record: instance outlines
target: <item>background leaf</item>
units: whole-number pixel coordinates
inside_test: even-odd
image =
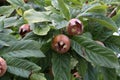
[[[30,80],[46,80],[44,76],[44,74],[40,73],[34,73],[30,76]]]
[[[4,47],[2,48],[0,53],[1,53],[2,56],[13,57],[20,57],[18,58],[22,57],[20,58],[29,57],[45,57],[43,53],[41,52],[39,48],[40,48],[39,45],[40,44],[36,42],[31,40],[27,40],[23,41],[17,41],[11,42],[13,41],[7,43],[11,46],[7,47]]]
[[[116,24],[115,23],[112,19],[98,13],[83,13],[85,14],[81,14],[80,16],[89,18],[100,23],[100,24],[105,26],[107,28],[114,31],[118,31],[116,30],[118,29]]]
[[[32,71],[33,72],[40,71],[41,68],[35,64],[26,60],[15,58],[11,58],[5,57],[7,58],[4,57],[7,62],[8,68],[8,70],[7,71],[15,75],[23,77],[28,78]]]
[[[71,38],[79,44],[79,46],[77,47],[81,46],[85,49],[82,49],[86,51],[86,55],[85,53],[84,57],[86,57],[86,60],[91,60],[89,61],[95,64],[100,66],[104,66],[114,68],[117,66],[118,66],[118,61],[116,56],[114,52],[111,50],[105,47],[103,47],[92,40],[84,36],[78,36],[80,37],[74,36],[76,37]],[[72,46],[75,50],[79,55],[83,56],[84,55],[79,54],[80,53],[78,49],[78,48],[74,48],[74,46]]]
[[[103,75],[105,80],[117,80],[117,75],[114,73],[116,73],[115,69],[112,69],[103,67],[102,70]],[[111,77],[111,75],[112,75],[112,76]]]
[[[117,26],[120,27],[119,25],[120,25],[119,21],[120,23],[120,10],[116,13],[118,14],[112,17],[114,18],[112,18],[116,23]]]
[[[33,9],[31,9],[24,12],[24,18],[30,23],[44,22],[49,22],[50,21],[49,14],[51,12],[38,12]]]
[[[15,9],[11,6],[3,6],[1,7],[0,8],[0,15],[4,15],[8,17],[8,16],[12,15],[11,14],[14,10]]]
[[[58,2],[58,3],[61,13],[63,13],[64,17],[68,20],[70,19],[70,15],[68,7],[66,5],[63,0],[57,0]]]
[[[20,6],[18,7],[23,7],[24,3],[25,5],[24,0],[7,0],[10,4],[14,5],[14,7]]]

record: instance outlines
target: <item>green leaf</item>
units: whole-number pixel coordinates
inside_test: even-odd
[[[61,12],[68,21],[70,19],[70,15],[69,10],[67,6],[64,2],[63,0],[57,0],[58,2],[59,7]]]
[[[11,6],[1,6],[0,9],[0,15],[10,16],[11,14],[14,10],[15,9]]]
[[[0,34],[0,40],[6,42],[12,41],[16,41],[15,37],[12,36],[7,34],[1,33]]]
[[[6,67],[8,68],[7,71],[15,75],[20,76],[26,78],[28,78],[31,73],[31,72],[35,72],[40,71],[41,68],[37,65],[33,63],[26,60],[15,58],[4,57],[6,61],[8,66]]]
[[[101,5],[100,3],[96,3],[94,4],[84,4],[82,8],[81,13],[83,14],[87,12],[93,12],[91,11],[95,12],[100,13],[106,12],[107,6],[105,5]]]
[[[119,52],[120,54],[120,36],[112,36],[110,37],[105,41],[105,45],[110,48],[118,54]]]
[[[111,4],[115,2],[118,2],[120,0],[100,0],[103,1],[104,3]]]
[[[22,7],[23,7],[24,3],[25,5],[24,0],[6,0],[15,7],[19,7],[17,6]]]
[[[98,44],[94,41],[91,39],[81,35],[82,36],[75,36],[71,38],[78,43],[76,44],[79,44],[78,47],[81,46],[83,47],[83,51],[85,54],[84,53],[84,58],[92,63],[97,65],[102,66],[113,68],[116,68],[118,65],[118,60],[114,52],[110,49],[106,47],[102,47],[102,46]],[[81,53],[80,55],[81,51],[80,53],[77,47],[76,49],[73,44],[72,48],[73,46],[73,50],[74,48],[76,52],[81,56]],[[85,52],[86,50],[86,54]]]
[[[91,33],[93,39],[96,40],[103,41],[103,42],[112,35],[113,35],[113,31],[110,30],[105,27],[99,23],[94,21],[95,20],[90,20],[85,23],[86,24],[87,24],[84,28],[85,31]]]
[[[96,68],[89,64],[88,63],[88,68],[87,72],[83,78],[85,79],[83,80],[97,80],[97,76],[98,72],[97,72]]]
[[[3,31],[4,27],[4,20],[6,16],[1,16],[0,19],[0,31]]]
[[[40,73],[34,73],[30,76],[30,80],[46,80],[44,76],[44,74]]]
[[[8,44],[4,41],[0,40],[0,47],[1,45],[4,46],[9,46],[9,44]]]
[[[115,21],[117,26],[120,27],[120,9],[115,16],[114,15],[112,19]]]
[[[10,18],[5,18],[4,21],[4,28],[9,28],[7,27],[15,26],[17,19],[17,17],[8,17]]]
[[[49,16],[50,12],[38,12],[32,9],[25,11],[24,14],[24,18],[30,23],[44,22],[49,22],[50,21]]]
[[[2,56],[9,57],[17,57],[21,58],[30,57],[45,57],[43,53],[41,52],[39,48],[40,48],[39,43],[31,40],[25,40],[21,41],[11,41],[7,43],[11,46],[2,48],[1,52],[0,53]]]
[[[106,14],[107,10],[107,6],[105,5],[98,5],[89,10],[89,12],[94,12],[104,14]]]
[[[61,54],[55,53],[53,54],[52,63],[52,68],[54,76],[54,80],[70,80],[70,55],[66,53],[67,54]]]
[[[31,2],[41,7],[44,6],[45,6],[45,0],[28,0]]]
[[[24,0],[7,0],[12,6],[13,8],[17,10],[18,9],[20,8],[25,11],[26,10],[30,9],[32,7],[30,5],[26,4],[25,4]]]
[[[51,3],[53,7],[59,10],[59,8],[58,1],[56,0],[51,0]]]
[[[105,45],[113,50],[116,54],[117,55],[119,55],[120,53],[120,36],[113,36],[109,37],[105,42]],[[116,68],[117,75],[120,76],[120,65]],[[119,62],[120,64],[120,59],[119,58]],[[111,72],[111,74],[112,74],[112,73]]]
[[[47,26],[41,26],[43,27],[39,26],[35,26],[33,30],[34,33],[38,35],[43,35],[41,36],[46,35],[47,35],[48,31],[49,33],[50,27],[46,25]]]
[[[89,62],[87,72],[83,78],[85,79],[83,80],[107,80],[103,78],[103,73],[102,75],[101,70],[102,72],[101,67],[97,66],[92,66]],[[113,80],[114,80],[114,79],[113,78]]]
[[[86,13],[82,14],[78,17],[82,16],[80,17],[86,17],[93,20],[98,22],[102,25],[111,30],[116,31],[118,30],[117,26],[113,20],[112,19],[105,16],[101,14],[97,13]]]
[[[87,68],[87,63],[83,58],[79,58],[78,61],[79,61],[77,65],[77,69],[79,73],[81,76],[85,76],[85,75],[87,71],[88,66]]]
[[[115,69],[108,68],[102,67],[102,70],[101,68],[104,78],[104,80],[117,80],[117,75]]]
[[[72,46],[71,47],[81,56],[85,58],[84,55],[83,50],[82,52],[82,47],[75,41],[71,39],[71,44]]]
[[[68,23],[68,21],[64,20],[64,19],[60,14],[52,13],[54,14],[50,14],[52,15],[50,16],[52,21],[52,25],[56,27],[58,29],[60,29],[66,27],[66,26]]]

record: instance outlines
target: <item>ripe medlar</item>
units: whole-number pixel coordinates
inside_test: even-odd
[[[0,57],[0,77],[4,75],[7,69],[7,65],[5,60],[4,59]]]
[[[25,3],[29,2],[27,1],[29,0],[24,0]]]
[[[26,34],[27,33],[31,31],[30,29],[30,25],[29,24],[26,24],[22,25],[19,29],[19,33],[23,38]]]
[[[67,29],[68,34],[71,35],[78,35],[83,33],[83,25],[81,21],[77,19],[71,19],[68,24]]]
[[[60,35],[55,36],[52,41],[52,49],[56,51],[57,52],[62,54],[67,52],[70,48],[70,40],[67,36],[63,34],[58,34]]]

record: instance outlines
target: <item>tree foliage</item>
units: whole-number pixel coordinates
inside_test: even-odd
[[[7,70],[4,76],[0,77],[0,80],[119,80],[120,78],[120,59],[119,61],[120,55],[120,27],[120,0],[28,0],[26,3],[25,0],[1,0],[0,3],[0,57],[4,58],[7,64]],[[51,47],[53,37],[58,34],[64,34],[68,36],[71,42],[71,46],[68,52],[64,53],[65,54],[60,54],[54,51]],[[78,35],[72,35],[72,36],[67,33],[66,28],[68,26],[69,20],[74,18],[78,18],[84,25],[84,30],[82,34]],[[31,31],[23,37],[19,34],[19,28],[24,24],[29,24]],[[101,45],[96,42],[97,41],[103,42],[104,46]]]

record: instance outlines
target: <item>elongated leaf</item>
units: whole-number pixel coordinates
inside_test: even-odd
[[[59,9],[58,1],[56,0],[51,0],[52,6],[56,8],[57,9]]]
[[[118,30],[117,26],[113,20],[112,19],[105,16],[101,14],[97,13],[85,13],[83,14],[82,14],[78,17],[80,17],[80,16],[89,18],[94,20],[95,21],[99,22],[100,24],[111,30],[116,31]]]
[[[83,5],[81,12],[83,14],[89,11],[93,11],[96,12],[95,10],[97,10],[97,12],[104,12],[105,12],[105,11],[107,7],[107,6],[99,4],[101,3],[96,3],[94,4],[87,4]]]
[[[120,1],[118,0],[100,0],[103,1],[105,3],[109,4]]]
[[[12,53],[12,51],[7,54],[2,55],[4,56],[9,57],[17,57],[21,58],[30,57],[45,57],[41,51],[39,50],[20,50],[16,51],[13,51]]]
[[[77,65],[77,69],[79,73],[82,77],[85,76],[85,75],[87,71],[87,67],[88,69],[87,64],[87,63],[83,58],[79,58],[79,63]]]
[[[64,17],[68,20],[70,19],[70,15],[68,7],[66,5],[63,0],[57,0],[58,2],[58,3],[61,13],[63,13]]]
[[[105,45],[113,50],[116,54],[119,59],[120,49],[120,36],[113,36],[109,37],[105,42]],[[116,68],[117,75],[120,76],[120,65]],[[120,63],[120,59],[119,62]],[[111,72],[113,71],[109,71]],[[108,70],[109,70],[109,69],[108,68]],[[113,73],[111,73],[111,74],[112,74]],[[114,76],[114,75],[113,74],[113,76]],[[108,79],[109,79],[109,78],[108,77]]]
[[[104,75],[104,80],[117,80],[117,75],[115,69],[107,68],[103,67],[102,69],[103,77]]]
[[[7,61],[8,69],[7,71],[15,75],[23,77],[28,78],[31,73],[31,72],[35,72],[40,71],[41,68],[35,64],[26,60],[15,58],[11,58],[5,57],[6,63]]]
[[[34,73],[30,76],[30,80],[46,80],[44,76],[44,74],[40,73]]]
[[[18,6],[21,7],[25,4],[24,1],[25,0],[7,0],[8,2],[16,7]]]
[[[4,27],[4,20],[6,16],[1,16],[0,19],[0,31],[3,31]]]
[[[16,41],[15,37],[12,36],[7,34],[1,33],[0,34],[0,40],[6,42],[12,41]]]
[[[10,16],[11,14],[14,10],[15,9],[11,6],[3,6],[1,7],[0,8],[0,13],[1,15]]]
[[[103,25],[99,24],[101,23],[95,22],[94,20],[90,20],[86,23],[88,23],[85,28],[84,28],[86,32],[90,32],[90,34],[91,34],[93,39],[96,40],[104,41],[112,35],[113,35],[113,31],[112,31],[108,29]]]
[[[54,76],[54,80],[70,80],[70,55],[68,54],[62,54],[64,55],[55,53],[53,54],[52,63],[52,68]]]
[[[76,36],[72,38],[73,40],[77,42],[80,46],[84,47],[84,48],[86,51],[86,53],[84,57],[86,58],[84,59],[91,60],[89,61],[97,65],[102,66],[114,68],[118,66],[118,61],[116,56],[114,52],[111,50],[105,47],[102,47],[102,46],[98,44],[94,41],[84,36]],[[72,46],[78,54],[80,55],[79,52],[80,54],[79,50],[76,50],[77,49],[79,48],[74,48],[74,46]]]
[[[52,25],[56,27],[58,29],[60,29],[66,27],[66,26],[68,23],[69,22],[63,19],[65,18],[61,15],[54,13],[52,15],[51,13],[51,17],[50,15],[52,21]]]
[[[105,42],[106,46],[110,48],[118,54],[119,52],[120,54],[120,36],[112,36],[108,38]]]
[[[49,33],[50,27],[48,26],[42,26],[44,27],[39,26],[35,26],[33,30],[34,33],[38,35],[47,35],[48,31]]]
[[[107,10],[107,5],[99,5],[97,6],[96,6],[89,10],[89,12],[94,12],[104,14],[106,14]]]
[[[7,43],[1,40],[0,41],[0,45],[5,46],[9,46]]]
[[[51,12],[38,12],[32,9],[28,10],[24,12],[24,18],[30,23],[44,22],[45,22],[48,21],[46,22],[50,21],[49,14]]]
[[[88,67],[87,73],[86,74],[84,78],[84,80],[97,80],[97,76],[98,72],[97,72],[96,68],[95,68],[89,64]]]
[[[5,19],[4,20],[4,28],[10,27],[15,25],[17,20],[17,17],[10,17]]]
[[[41,52],[39,48],[40,48],[39,45],[40,44],[36,42],[31,40],[27,40],[23,41],[12,41],[7,43],[11,46],[3,48],[2,49],[0,53],[1,54],[4,56],[9,57],[23,57],[21,58],[28,57],[45,57],[43,53]]]

